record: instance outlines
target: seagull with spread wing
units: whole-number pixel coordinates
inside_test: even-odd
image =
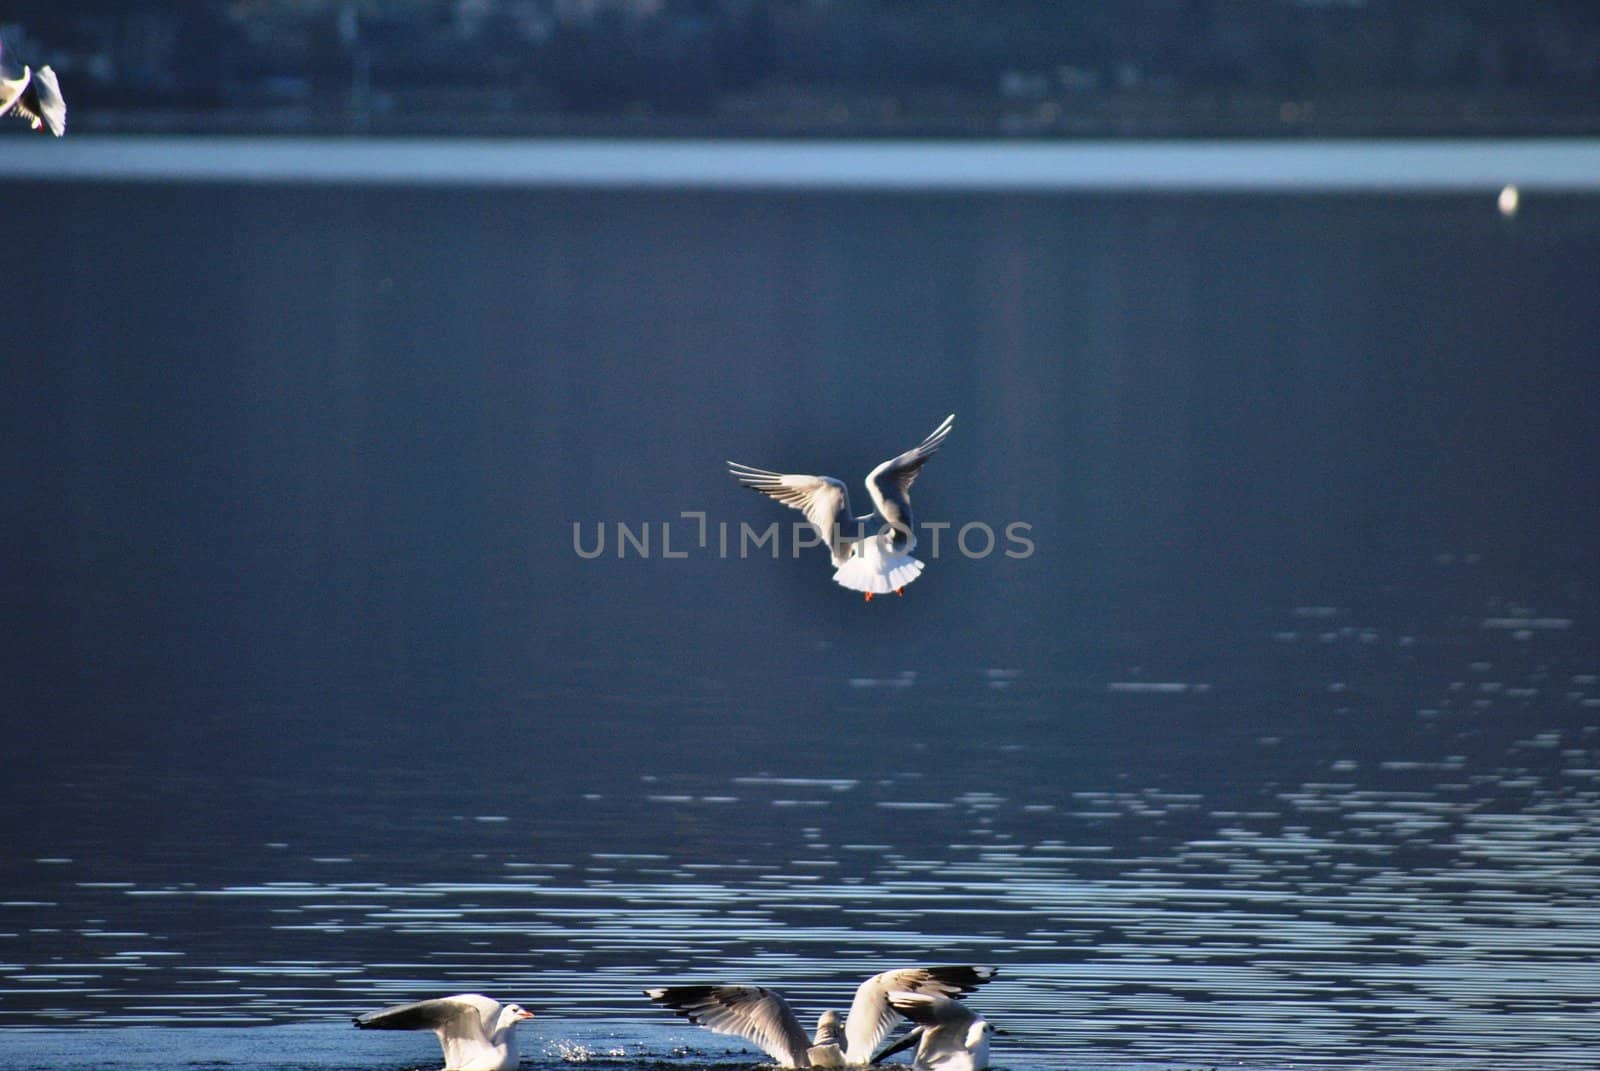
[[[518,1066],[519,1058],[514,1027],[534,1015],[516,1004],[504,1004],[480,994],[460,994],[390,1007],[355,1017],[354,1024],[363,1029],[410,1030],[431,1030],[437,1035],[443,1051],[445,1071],[508,1071]]]
[[[914,1046],[913,1071],[986,1071],[989,1067],[989,1040],[994,1031],[990,1024],[964,1004],[937,994],[895,991],[887,994],[888,1003],[898,1013],[917,1024],[904,1038],[877,1054],[876,1060]]]
[[[949,435],[955,416],[951,413],[921,444],[875,467],[865,481],[876,511],[861,517],[852,517],[847,486],[835,477],[779,473],[728,461],[729,471],[741,484],[802,512],[828,548],[836,570],[833,579],[843,587],[865,593],[866,600],[893,590],[897,595],[923,572],[924,563],[910,555],[917,544],[909,491],[922,467]],[[875,521],[881,526],[875,533],[870,529]]]
[[[686,985],[645,990],[650,1000],[718,1033],[739,1037],[756,1044],[782,1068],[832,1068],[865,1066],[875,1061],[879,1047],[903,1017],[891,1003],[891,997],[921,994],[947,999],[962,996],[994,978],[996,968],[959,965],[897,969],[876,974],[859,985],[841,1033],[837,1012],[823,1011],[814,1037],[808,1037],[787,1001],[776,991],[756,985]]]

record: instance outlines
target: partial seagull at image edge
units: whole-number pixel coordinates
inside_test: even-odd
[[[21,76],[15,79],[0,77],[0,117],[13,114],[27,121],[34,130],[50,133],[58,137],[64,135],[66,124],[66,106],[54,70],[46,64],[35,71],[25,65]]]

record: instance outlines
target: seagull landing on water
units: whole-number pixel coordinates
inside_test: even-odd
[[[996,968],[964,965],[898,969],[874,975],[859,985],[841,1031],[837,1012],[823,1011],[814,1038],[809,1038],[788,1003],[776,991],[755,985],[688,985],[645,990],[650,1000],[718,1033],[739,1037],[756,1044],[782,1068],[822,1068],[863,1067],[875,1061],[878,1047],[901,1020],[903,1014],[891,1005],[891,995],[925,995],[947,1000],[970,992],[995,977]]]
[[[445,1071],[510,1071],[518,1066],[519,1059],[514,1028],[522,1021],[533,1018],[533,1014],[515,1004],[504,1004],[480,994],[461,994],[390,1007],[356,1017],[353,1023],[363,1029],[410,1030],[432,1030],[438,1037],[443,1051]]]
[[[743,485],[803,512],[828,548],[836,570],[833,579],[843,587],[865,593],[865,599],[892,591],[898,594],[924,570],[924,563],[910,555],[917,545],[909,492],[918,473],[947,437],[955,420],[952,413],[918,446],[877,466],[866,478],[866,487],[877,510],[862,517],[852,517],[846,485],[835,477],[778,473],[728,461],[729,472]]]
[[[989,1040],[994,1031],[993,1027],[964,1004],[936,994],[897,991],[887,994],[888,1003],[896,1011],[918,1025],[894,1045],[877,1054],[876,1059],[881,1059],[914,1045],[913,1071],[986,1071],[989,1067]]]

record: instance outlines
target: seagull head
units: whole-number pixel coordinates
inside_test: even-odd
[[[521,1021],[534,1018],[534,1014],[516,1004],[512,1003],[503,1007],[500,1014],[500,1019],[505,1026],[512,1026]]]
[[[819,1015],[815,1037],[815,1044],[819,1046],[830,1044],[843,1046],[840,1015],[834,1010],[826,1010]]]

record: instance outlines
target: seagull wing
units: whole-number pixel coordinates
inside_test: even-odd
[[[925,1028],[955,1027],[964,1031],[969,1024],[978,1020],[979,1016],[960,1001],[933,993],[893,992],[888,995],[888,1001],[895,1011]]]
[[[30,91],[23,99],[32,110],[35,130],[41,120],[53,135],[58,137],[64,134],[66,123],[66,105],[60,90],[56,74],[50,66],[44,65],[34,73]]]
[[[355,1017],[355,1026],[364,1029],[406,1030],[433,1030],[443,1037],[474,1037],[488,1041],[487,1027],[498,1017],[501,1006],[499,1002],[478,994],[462,994],[454,996],[425,1000],[386,1008]]]
[[[928,995],[946,999],[963,995],[990,981],[997,971],[991,967],[956,965],[892,970],[875,975],[863,982],[858,988],[846,1021],[846,1053],[854,1061],[874,1052],[901,1020],[902,1014],[890,1001],[891,994]]]
[[[491,1032],[501,1011],[501,1004],[491,998],[477,994],[462,994],[454,996],[427,1000],[387,1008],[355,1018],[355,1024],[362,1029],[432,1030],[439,1039],[447,1068],[494,1065],[504,1057],[504,1046],[497,1047]]]
[[[873,1054],[869,1063],[876,1064],[882,1063],[890,1056],[920,1045],[924,1030],[922,1026],[917,1026],[891,1044]]]
[[[909,495],[911,487],[922,467],[943,443],[953,427],[954,414],[949,414],[934,431],[917,446],[877,466],[867,477],[866,486],[878,512],[886,522],[904,530],[895,540],[897,545],[908,542],[912,519]]]
[[[412,1004],[399,1004],[355,1017],[355,1024],[363,1029],[477,1029],[477,1034],[485,1034],[485,1023],[492,1023],[499,1014],[499,1001],[474,993],[462,993],[452,997],[438,997],[432,1001],[417,1001]]]
[[[807,1052],[811,1042],[782,995],[763,987],[748,985],[729,985],[723,986],[691,985],[651,989],[644,992],[653,1002],[676,1012],[690,1021],[718,1033],[739,1037],[756,1044],[783,1068],[809,1067]]]
[[[728,462],[729,471],[741,484],[802,512],[829,548],[835,567],[842,565],[848,556],[848,549],[841,538],[842,530],[851,520],[848,493],[845,483],[832,477],[795,474],[783,474]]]

